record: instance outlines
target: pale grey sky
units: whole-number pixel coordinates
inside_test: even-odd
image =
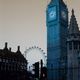
[[[4,46],[4,42],[9,42],[9,47],[12,47],[12,51],[16,51],[17,46],[20,45],[21,47],[21,51],[24,52],[26,48],[28,48],[35,45],[41,47],[44,51],[45,53],[46,51],[46,45],[47,41],[46,34],[46,12],[47,2],[51,1],[49,0],[0,0],[0,48],[3,48]],[[80,26],[79,21],[80,23],[80,4],[79,6],[80,1],[78,0],[66,0],[65,2],[67,3],[69,10],[70,14],[71,13],[71,9],[74,8],[76,17],[78,21],[79,26]]]

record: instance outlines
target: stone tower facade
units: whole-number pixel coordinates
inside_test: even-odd
[[[80,45],[80,33],[78,25],[74,14],[74,10],[72,10],[72,15],[70,21],[68,32],[67,43],[67,50],[68,58],[67,56],[68,64],[68,74],[67,72],[68,76],[67,79],[70,80],[80,80],[79,77],[80,76],[79,73],[79,59]]]
[[[68,11],[67,7],[63,1],[64,0],[51,0],[51,1],[47,7],[46,13],[46,17],[47,31],[47,60],[48,76],[48,80],[66,80],[66,74],[67,58],[67,44],[66,46],[67,37],[68,21]]]

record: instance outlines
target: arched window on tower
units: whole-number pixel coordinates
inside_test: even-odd
[[[73,43],[74,47],[74,49],[78,49],[78,44],[75,40]]]

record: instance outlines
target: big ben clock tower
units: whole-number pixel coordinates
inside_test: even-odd
[[[67,7],[63,1],[64,0],[51,0],[51,1],[48,6],[46,12],[46,16],[47,32],[47,60],[48,76],[48,80],[66,80],[67,72],[66,74],[67,59],[67,48],[66,44],[67,36],[68,20],[68,11]]]

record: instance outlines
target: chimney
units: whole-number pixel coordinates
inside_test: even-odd
[[[20,46],[18,46],[18,51],[20,51]]]
[[[10,53],[11,51],[11,46],[9,49]]]
[[[5,47],[7,50],[7,47],[8,43],[6,41],[5,43]]]

